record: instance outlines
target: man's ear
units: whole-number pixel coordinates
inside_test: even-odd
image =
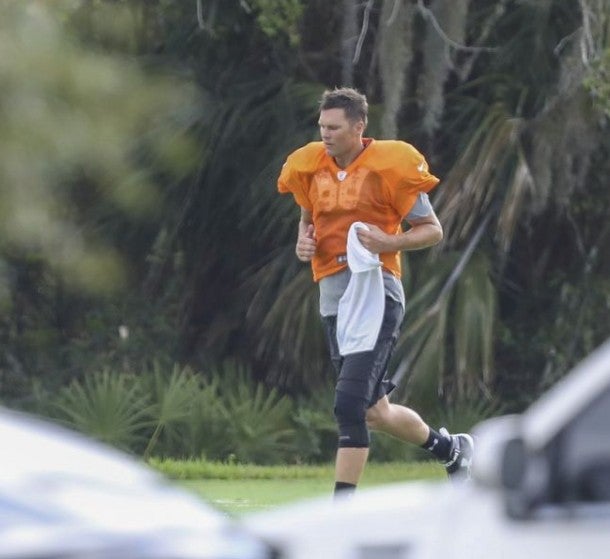
[[[358,120],[354,125],[354,130],[359,134],[363,134],[365,129],[365,125],[363,121],[362,120]]]

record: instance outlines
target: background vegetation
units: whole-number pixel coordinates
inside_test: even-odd
[[[371,103],[370,136],[408,140],[423,151],[442,183],[432,197],[447,234],[439,249],[404,256],[407,317],[391,369],[402,385],[396,399],[418,407],[431,421],[462,428],[498,411],[519,411],[609,335],[610,305],[609,223],[610,9],[604,0],[344,0],[330,3],[322,0],[64,0],[56,2],[6,0],[0,6],[0,212],[0,398],[3,403],[52,416],[144,456],[188,457],[261,462],[326,460],[334,445],[329,397],[332,378],[317,313],[317,292],[309,270],[292,256],[298,212],[290,198],[278,196],[274,185],[282,162],[292,149],[316,137],[317,101],[324,88],[352,84],[368,94]],[[375,441],[375,455],[386,460],[401,452],[389,440]]]

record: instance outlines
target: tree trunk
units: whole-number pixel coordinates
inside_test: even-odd
[[[405,89],[407,72],[413,58],[412,41],[412,25],[415,8],[412,3],[401,0],[384,0],[379,23],[379,32],[381,36],[379,54],[379,63],[384,101],[384,110],[381,125],[383,138],[392,139],[397,137],[398,133],[397,119],[402,105],[403,94]]]
[[[424,45],[423,71],[418,86],[418,98],[423,106],[423,128],[430,140],[434,133],[438,129],[444,109],[444,87],[453,65],[451,48],[428,19],[426,30],[426,37]],[[462,44],[465,36],[468,10],[470,0],[434,0],[430,9],[443,32],[451,39],[457,43]]]
[[[341,37],[341,85],[346,87],[353,85],[354,60],[354,53],[358,35],[358,3],[354,0],[343,0],[342,36]]]

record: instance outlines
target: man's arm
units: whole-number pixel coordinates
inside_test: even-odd
[[[316,247],[315,231],[311,212],[301,207],[301,215],[298,227],[298,235],[295,252],[298,259],[303,262],[307,262],[311,261],[315,253]]]
[[[401,251],[409,251],[423,249],[437,244],[443,239],[443,232],[442,227],[435,213],[431,209],[431,213],[424,217],[415,218],[407,220],[410,226],[408,230],[396,235],[390,235],[382,231],[378,226],[368,224],[371,230],[359,229],[357,233],[359,239],[363,246],[373,253],[381,253]]]

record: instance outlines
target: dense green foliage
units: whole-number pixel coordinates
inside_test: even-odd
[[[209,375],[196,374],[188,368],[165,371],[156,364],[153,368],[137,375],[105,371],[88,375],[81,381],[76,379],[56,393],[38,392],[30,406],[31,410],[45,415],[111,445],[148,457],[155,456],[179,459],[198,457],[223,462],[268,464],[321,462],[330,460],[334,454],[335,436],[330,408],[313,408],[312,402],[299,402],[251,380],[247,370],[225,364]]]
[[[287,152],[316,137],[317,100],[325,87],[353,84],[368,94],[371,105],[369,135],[402,138],[422,149],[442,183],[432,197],[446,232],[439,249],[404,256],[407,317],[392,367],[401,383],[399,397],[440,420],[466,423],[498,411],[520,410],[607,336],[610,329],[609,174],[608,62],[610,9],[604,0],[463,0],[339,2],[316,0],[67,0],[52,2],[7,0],[0,8],[0,104],[0,229],[0,397],[3,402],[57,416],[108,441],[146,455],[188,456],[261,461],[322,459],[329,452],[328,415],[332,406],[325,393],[332,378],[317,312],[317,292],[309,270],[293,257],[298,212],[291,199],[276,194],[275,180]],[[381,455],[394,452],[392,444],[379,442]]]
[[[334,458],[336,443],[335,425],[332,415],[332,386],[328,385],[317,398],[297,399],[252,381],[250,371],[226,362],[214,371],[198,374],[188,368],[166,371],[157,364],[139,374],[104,371],[87,375],[82,381],[75,379],[55,393],[37,389],[29,402],[29,409],[89,435],[103,442],[148,458],[154,456],[177,460],[192,458],[232,465],[239,469],[245,464],[308,464],[328,462]],[[372,462],[393,460],[400,461],[420,460],[428,457],[422,450],[393,442],[388,438],[374,436],[371,452]],[[486,406],[461,408],[457,406],[449,416],[438,411],[429,412],[434,421],[467,430],[482,419],[491,415],[493,410]],[[188,467],[199,468],[198,463],[187,462]]]

